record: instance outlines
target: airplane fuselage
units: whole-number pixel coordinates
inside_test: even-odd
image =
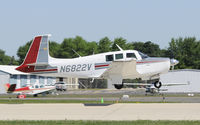
[[[110,52],[93,55],[81,57],[70,59],[60,59],[50,58],[49,61],[49,65],[53,67],[57,67],[57,69],[56,73],[44,74],[47,75],[51,75],[63,77],[68,77],[89,78],[100,78],[103,73],[107,70],[112,62],[113,61],[129,61],[135,59],[136,61],[136,69],[140,74],[141,75],[128,77],[129,79],[142,78],[153,76],[159,74],[168,72],[168,71],[170,67],[170,58],[166,58],[147,57],[142,57],[142,56],[139,51],[133,50],[123,50],[125,51],[120,51]],[[108,59],[109,57],[110,55],[110,60]]]

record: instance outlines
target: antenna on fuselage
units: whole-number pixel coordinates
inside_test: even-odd
[[[72,48],[73,52],[74,52],[80,57],[81,57],[79,53],[78,53],[73,49]]]
[[[120,51],[124,51],[123,50],[117,43],[116,45]]]
[[[94,49],[93,47],[93,56],[95,54]]]

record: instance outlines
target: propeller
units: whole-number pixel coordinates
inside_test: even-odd
[[[171,57],[170,61],[170,65],[172,68],[170,69],[174,70],[174,66],[178,64],[179,62],[179,61],[175,59],[175,55],[173,50],[170,50],[170,59]]]
[[[179,62],[179,61],[173,58],[171,59],[170,60],[170,65],[172,68],[172,70],[174,70],[174,66],[178,64]]]

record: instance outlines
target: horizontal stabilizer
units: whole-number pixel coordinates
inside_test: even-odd
[[[48,66],[50,64],[46,63],[33,63],[29,64],[26,65],[30,66]]]

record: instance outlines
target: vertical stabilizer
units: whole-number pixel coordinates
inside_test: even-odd
[[[40,36],[36,36],[33,41],[31,45],[23,63],[18,67],[15,69],[24,72],[30,73],[31,72],[40,72],[49,71],[53,71],[58,70],[54,68],[49,66],[49,48],[48,39],[50,35],[42,35]]]

